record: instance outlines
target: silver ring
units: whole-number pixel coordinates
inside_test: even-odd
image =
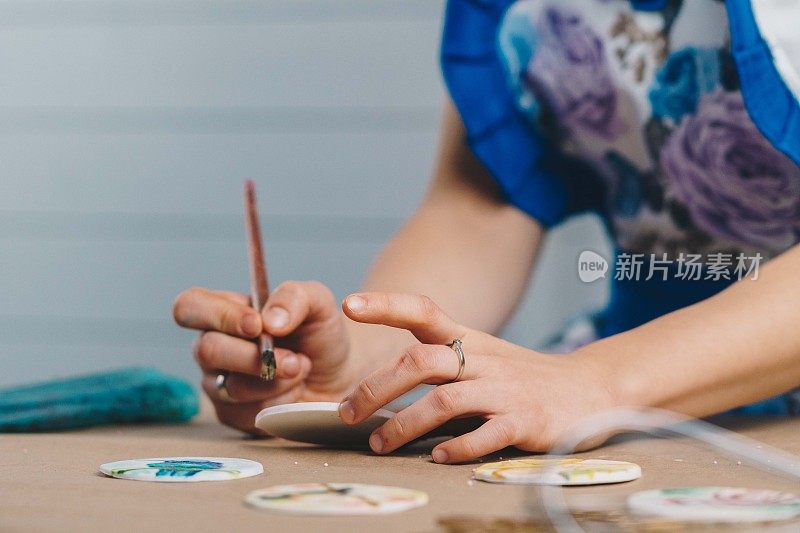
[[[461,339],[454,339],[452,342],[446,345],[454,350],[457,355],[459,359],[459,368],[458,372],[456,376],[451,382],[457,382],[462,376],[464,372],[465,366],[465,355],[462,347],[462,343]]]
[[[227,383],[228,373],[221,373],[216,376],[215,381],[215,385],[216,391],[218,398],[224,401],[229,403],[234,401],[229,392],[227,388]]]

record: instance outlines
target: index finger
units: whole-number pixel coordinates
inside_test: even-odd
[[[398,293],[365,292],[348,295],[343,304],[343,310],[348,317],[358,322],[384,325],[409,330],[420,342],[435,344],[445,344],[464,336],[467,330],[452,319],[428,296]]]

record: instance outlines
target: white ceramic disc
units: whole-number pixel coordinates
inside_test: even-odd
[[[574,458],[562,459],[526,458],[483,464],[474,470],[475,479],[495,483],[541,485],[589,485],[627,482],[641,477],[641,470],[639,466],[629,462]]]
[[[771,490],[728,487],[684,487],[643,491],[635,493],[628,498],[628,506],[632,511],[682,521],[715,522],[763,522],[785,520],[800,516],[800,498],[795,494]]]
[[[355,425],[347,425],[340,419],[338,411],[339,404],[332,402],[308,402],[279,405],[264,409],[256,417],[255,426],[273,436],[295,441],[331,446],[358,446],[367,447],[370,434],[395,414],[382,408],[365,420]]]
[[[246,502],[255,507],[283,513],[314,515],[367,515],[396,513],[425,505],[428,501],[427,494],[420,491],[398,487],[349,483],[308,483],[304,484],[280,485],[254,491],[247,495]]]
[[[166,482],[192,482],[229,480],[250,477],[263,473],[263,467],[260,463],[246,459],[211,457],[169,457],[118,461],[101,465],[100,471],[109,476],[116,478],[143,481]]]

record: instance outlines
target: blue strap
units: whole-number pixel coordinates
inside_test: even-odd
[[[768,45],[759,31],[752,9],[751,0],[726,0],[729,18],[732,43],[732,53],[738,70],[743,98],[749,114],[760,131],[774,146],[792,159],[795,163],[800,164],[800,104],[783,80],[775,65]]]
[[[441,63],[444,79],[452,99],[459,112],[467,132],[467,141],[474,154],[494,177],[508,201],[548,227],[560,222],[569,212],[567,189],[562,181],[548,171],[555,151],[531,127],[516,107],[514,97],[507,83],[507,77],[496,48],[497,31],[506,10],[514,0],[450,0],[446,8],[441,51]]]

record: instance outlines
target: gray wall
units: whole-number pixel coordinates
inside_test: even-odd
[[[442,2],[423,0],[281,0],[263,1],[147,0],[0,1],[0,356],[3,362],[0,386],[132,364],[152,365],[195,379],[197,374],[188,350],[192,335],[171,324],[171,301],[180,290],[193,284],[246,291],[247,277],[240,204],[241,179],[253,176],[259,184],[272,280],[316,278],[327,282],[339,297],[356,288],[371,258],[421,197],[431,169],[442,90],[436,59]],[[605,299],[605,286],[579,284],[573,263],[583,247],[605,250],[598,224],[584,218],[556,231],[550,240],[530,294],[505,335],[530,346],[552,333],[565,318]]]

